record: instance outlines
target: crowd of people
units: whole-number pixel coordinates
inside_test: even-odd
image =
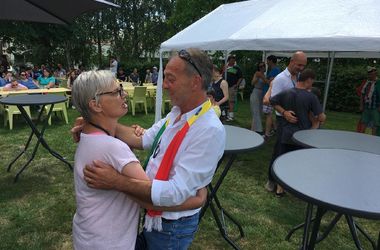
[[[156,66],[153,66],[152,69],[146,69],[145,74],[145,75],[142,82],[137,68],[134,68],[131,73],[131,74],[128,75],[123,67],[120,67],[116,57],[112,56],[111,55],[110,61],[110,65],[109,69],[119,81],[124,82],[130,82],[134,85],[132,86],[137,86],[143,83],[153,83],[153,85],[157,85],[158,77],[158,71]]]

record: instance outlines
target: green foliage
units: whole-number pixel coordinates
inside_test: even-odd
[[[356,112],[359,110],[359,106],[360,100],[356,93],[356,89],[367,76],[366,70],[364,65],[352,65],[348,68],[344,65],[336,65],[333,70],[334,72],[334,76],[333,81],[330,88],[328,97],[327,108],[331,110],[351,112]]]

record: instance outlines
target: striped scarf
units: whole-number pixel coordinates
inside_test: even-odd
[[[185,124],[176,134],[173,138],[168,147],[164,155],[157,172],[155,178],[157,180],[167,181],[171,170],[174,159],[182,142],[191,126],[197,119],[208,111],[212,106],[209,100],[202,105],[202,106],[194,115],[189,118]],[[163,211],[147,210],[145,218],[145,222],[144,226],[149,233],[153,229],[158,231],[162,231],[162,220],[161,216]],[[166,121],[155,138],[152,149],[151,153],[148,158],[148,162],[153,151],[159,139],[168,125],[168,121]]]

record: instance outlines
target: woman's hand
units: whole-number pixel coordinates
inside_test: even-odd
[[[81,133],[86,122],[85,121],[83,118],[84,117],[78,117],[75,121],[74,125],[70,131],[72,135],[74,142],[78,143],[80,140],[80,133]]]
[[[145,129],[138,125],[133,125],[130,127],[134,128],[134,132],[137,137],[140,137],[144,135],[145,131]]]

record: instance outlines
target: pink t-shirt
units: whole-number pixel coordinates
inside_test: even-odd
[[[126,144],[115,138],[107,135],[91,134],[83,134],[82,132],[75,156],[74,177],[77,209],[73,219],[73,237],[74,249],[89,249],[93,250],[98,249],[121,249],[125,250],[128,249],[134,250],[138,227],[138,223],[139,205],[133,201],[124,193],[113,190],[102,190],[89,188],[83,178],[83,170],[86,164],[92,164],[92,160],[100,160],[113,166],[121,173],[125,165],[131,162],[138,162],[137,158]]]

